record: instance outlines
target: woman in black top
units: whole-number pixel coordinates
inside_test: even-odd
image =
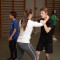
[[[52,35],[53,31],[53,22],[50,18],[48,14],[48,9],[45,7],[40,10],[41,19],[42,17],[45,22],[43,22],[42,21],[43,25],[41,28],[41,32],[38,44],[37,45],[36,51],[37,50],[36,52],[37,60],[39,60],[39,57],[40,53],[43,49],[44,48],[45,48],[46,56],[46,60],[50,60],[49,54],[53,52],[53,48],[52,44],[53,46],[52,41],[52,37],[53,33]]]

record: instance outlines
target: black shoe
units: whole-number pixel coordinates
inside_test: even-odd
[[[6,60],[14,60],[12,59],[14,58],[10,57]]]

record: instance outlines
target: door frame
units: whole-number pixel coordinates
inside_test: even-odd
[[[0,1],[0,39],[1,37],[1,0]]]

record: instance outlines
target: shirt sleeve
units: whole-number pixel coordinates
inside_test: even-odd
[[[54,25],[52,20],[50,20],[48,28],[49,26],[52,30]]]
[[[14,21],[14,28],[17,28],[18,26],[18,25],[17,21]]]
[[[39,23],[36,21],[31,21],[33,27],[40,27],[44,25],[40,22]]]

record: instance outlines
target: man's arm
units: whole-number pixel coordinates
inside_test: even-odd
[[[13,36],[16,32],[16,28],[14,28],[14,30],[12,34],[11,35],[12,38]]]
[[[49,33],[51,29],[51,27],[49,27],[45,24],[47,23],[42,21],[42,23],[46,32]]]
[[[47,27],[47,25],[45,24],[43,25],[46,32],[49,33],[51,29],[51,27]]]
[[[16,33],[16,28],[14,28],[14,30],[10,37],[9,36],[9,40],[12,40],[13,35]]]

